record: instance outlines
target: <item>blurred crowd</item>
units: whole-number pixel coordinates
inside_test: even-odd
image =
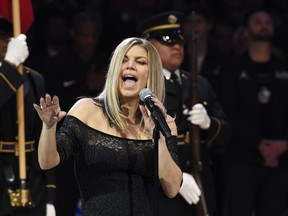
[[[239,56],[247,50],[247,39],[243,31],[244,17],[251,8],[259,7],[267,9],[272,15],[275,31],[272,43],[273,47],[272,52],[277,56],[284,59],[288,56],[288,43],[286,39],[288,35],[288,0],[161,0],[65,0],[61,1],[51,0],[45,0],[39,1],[33,1],[35,20],[27,35],[27,39],[30,55],[25,64],[43,74],[48,92],[59,95],[62,102],[61,108],[67,112],[78,96],[85,95],[97,95],[101,90],[104,84],[105,72],[112,51],[125,37],[140,36],[136,31],[137,24],[143,19],[163,11],[180,11],[189,16],[194,9],[200,6],[208,11],[211,24],[207,33],[207,40],[224,55],[230,56]],[[76,182],[73,175],[73,164],[68,162],[58,169],[58,176],[65,176],[65,178],[57,177],[57,185],[58,191],[64,199],[58,200],[56,206],[62,206],[64,212],[58,215],[72,215],[75,209],[71,207],[71,213],[67,212],[65,205],[76,206],[79,198],[78,190],[72,191],[71,188],[77,188]],[[218,190],[223,189],[222,177],[217,174]],[[220,163],[214,163],[220,166],[215,168],[218,173],[223,171]],[[215,160],[221,160],[222,154],[215,153]],[[188,65],[184,62],[182,68],[188,69]],[[210,80],[211,84],[217,91],[217,86]],[[71,179],[68,185],[67,179]],[[222,214],[220,209],[218,216]]]
[[[245,47],[245,39],[242,34],[241,27],[244,15],[250,8],[257,7],[263,7],[267,9],[273,14],[275,23],[276,33],[274,38],[275,52],[279,52],[279,54],[287,55],[288,49],[288,44],[286,38],[288,31],[286,27],[288,20],[288,2],[284,0],[277,0],[273,1],[265,0],[191,0],[148,0],[144,1],[124,0],[86,0],[82,1],[78,0],[68,0],[62,1],[45,0],[41,1],[33,1],[34,10],[36,19],[30,31],[28,40],[31,53],[31,58],[36,55],[43,52],[48,52],[48,55],[54,55],[69,45],[70,41],[69,32],[73,16],[79,11],[88,10],[95,12],[101,22],[101,31],[99,49],[106,54],[110,55],[112,50],[123,38],[136,35],[135,26],[143,19],[159,12],[170,10],[181,11],[188,15],[196,4],[211,9],[213,20],[213,28],[210,33],[210,40],[219,48],[228,53],[241,53]]]

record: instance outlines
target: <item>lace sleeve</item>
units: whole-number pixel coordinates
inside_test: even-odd
[[[57,150],[59,154],[60,158],[60,163],[61,163],[67,160],[70,156],[75,154],[76,152],[78,140],[77,135],[80,131],[80,127],[78,123],[75,118],[75,117],[70,116],[66,116],[66,117],[63,123],[57,132],[56,136],[57,146]]]
[[[169,151],[171,156],[177,165],[179,166],[179,162],[178,153],[176,146],[177,140],[177,136],[173,136],[171,137],[167,139],[166,138],[167,147]]]

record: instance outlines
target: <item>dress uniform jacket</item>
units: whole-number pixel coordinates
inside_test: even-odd
[[[213,212],[215,209],[215,190],[210,166],[209,149],[212,145],[224,145],[229,139],[231,135],[231,130],[226,116],[209,82],[204,77],[198,76],[198,102],[204,105],[211,120],[211,124],[209,130],[200,130],[201,144],[201,157],[203,166],[202,173],[202,183],[209,212]],[[165,105],[168,113],[173,116],[177,115],[175,120],[178,128],[178,151],[181,170],[193,175],[192,168],[192,149],[188,139],[191,123],[186,120],[187,117],[182,114],[185,103],[188,100],[191,89],[190,83],[190,77],[188,73],[184,71],[180,71],[181,83],[182,83],[180,93],[175,91],[175,84],[172,80],[168,79],[165,80],[166,84],[166,92]],[[195,205],[189,205],[179,193],[175,199],[170,199],[164,197],[160,199],[160,215],[166,215],[164,216],[174,215],[189,216],[193,215]]]
[[[23,74],[20,74],[15,68],[4,62],[3,61],[0,70],[0,90],[1,94],[0,101],[0,184],[0,197],[1,202],[0,207],[0,215],[45,215],[46,203],[52,203],[55,198],[55,181],[54,170],[45,171],[41,170],[38,162],[37,145],[42,125],[41,121],[33,107],[32,103],[38,103],[39,99],[45,94],[44,79],[39,73],[29,68],[24,67]],[[27,177],[26,181],[30,196],[30,200],[33,204],[32,208],[12,208],[8,192],[8,188],[15,189],[20,189],[18,156],[15,155],[18,132],[17,117],[16,91],[22,83],[24,86],[24,107],[25,131],[26,165]]]

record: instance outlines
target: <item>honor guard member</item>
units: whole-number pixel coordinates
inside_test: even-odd
[[[202,162],[203,166],[202,175],[202,182],[209,212],[211,215],[215,209],[215,190],[211,172],[211,167],[209,155],[209,148],[213,145],[224,145],[230,137],[231,131],[227,118],[218,101],[217,97],[208,81],[204,78],[198,75],[198,103],[191,107],[187,107],[187,101],[191,92],[190,73],[182,70],[180,68],[184,58],[184,38],[181,25],[185,16],[179,12],[173,11],[171,12],[164,12],[148,18],[138,24],[136,31],[151,42],[157,49],[161,57],[164,70],[163,74],[165,77],[166,89],[165,106],[169,114],[174,117],[178,128],[178,149],[180,164],[183,174],[183,182],[179,193],[176,198],[170,199],[160,196],[159,205],[159,215],[163,215],[167,216],[172,215],[190,216],[195,214],[195,204],[199,201],[200,193],[199,188],[194,179],[193,175],[192,166],[193,160],[192,155],[191,144],[189,138],[191,123],[200,126],[200,145]]]
[[[38,163],[37,150],[38,136],[39,138],[41,127],[41,122],[33,108],[33,104],[42,96],[45,94],[44,81],[43,77],[38,73],[30,68],[24,67],[21,74],[17,71],[16,67],[25,61],[29,54],[26,42],[26,36],[22,34],[12,39],[13,25],[3,18],[0,18],[0,112],[0,215],[30,216],[43,215],[55,216],[55,209],[53,205],[55,198],[55,185],[54,170],[45,171],[41,170]],[[21,185],[23,181],[20,182],[19,175],[19,155],[18,136],[17,113],[16,90],[23,84],[24,88],[24,109],[25,131],[25,138],[26,164],[24,165],[26,169],[26,183],[25,188],[27,188],[28,200],[22,203],[19,196]]]

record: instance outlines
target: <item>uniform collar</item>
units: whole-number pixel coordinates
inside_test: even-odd
[[[163,73],[166,80],[170,80],[171,76],[171,72],[164,68],[163,69]],[[178,82],[181,83],[180,72],[179,68],[178,70],[177,68],[174,72],[177,76]]]

